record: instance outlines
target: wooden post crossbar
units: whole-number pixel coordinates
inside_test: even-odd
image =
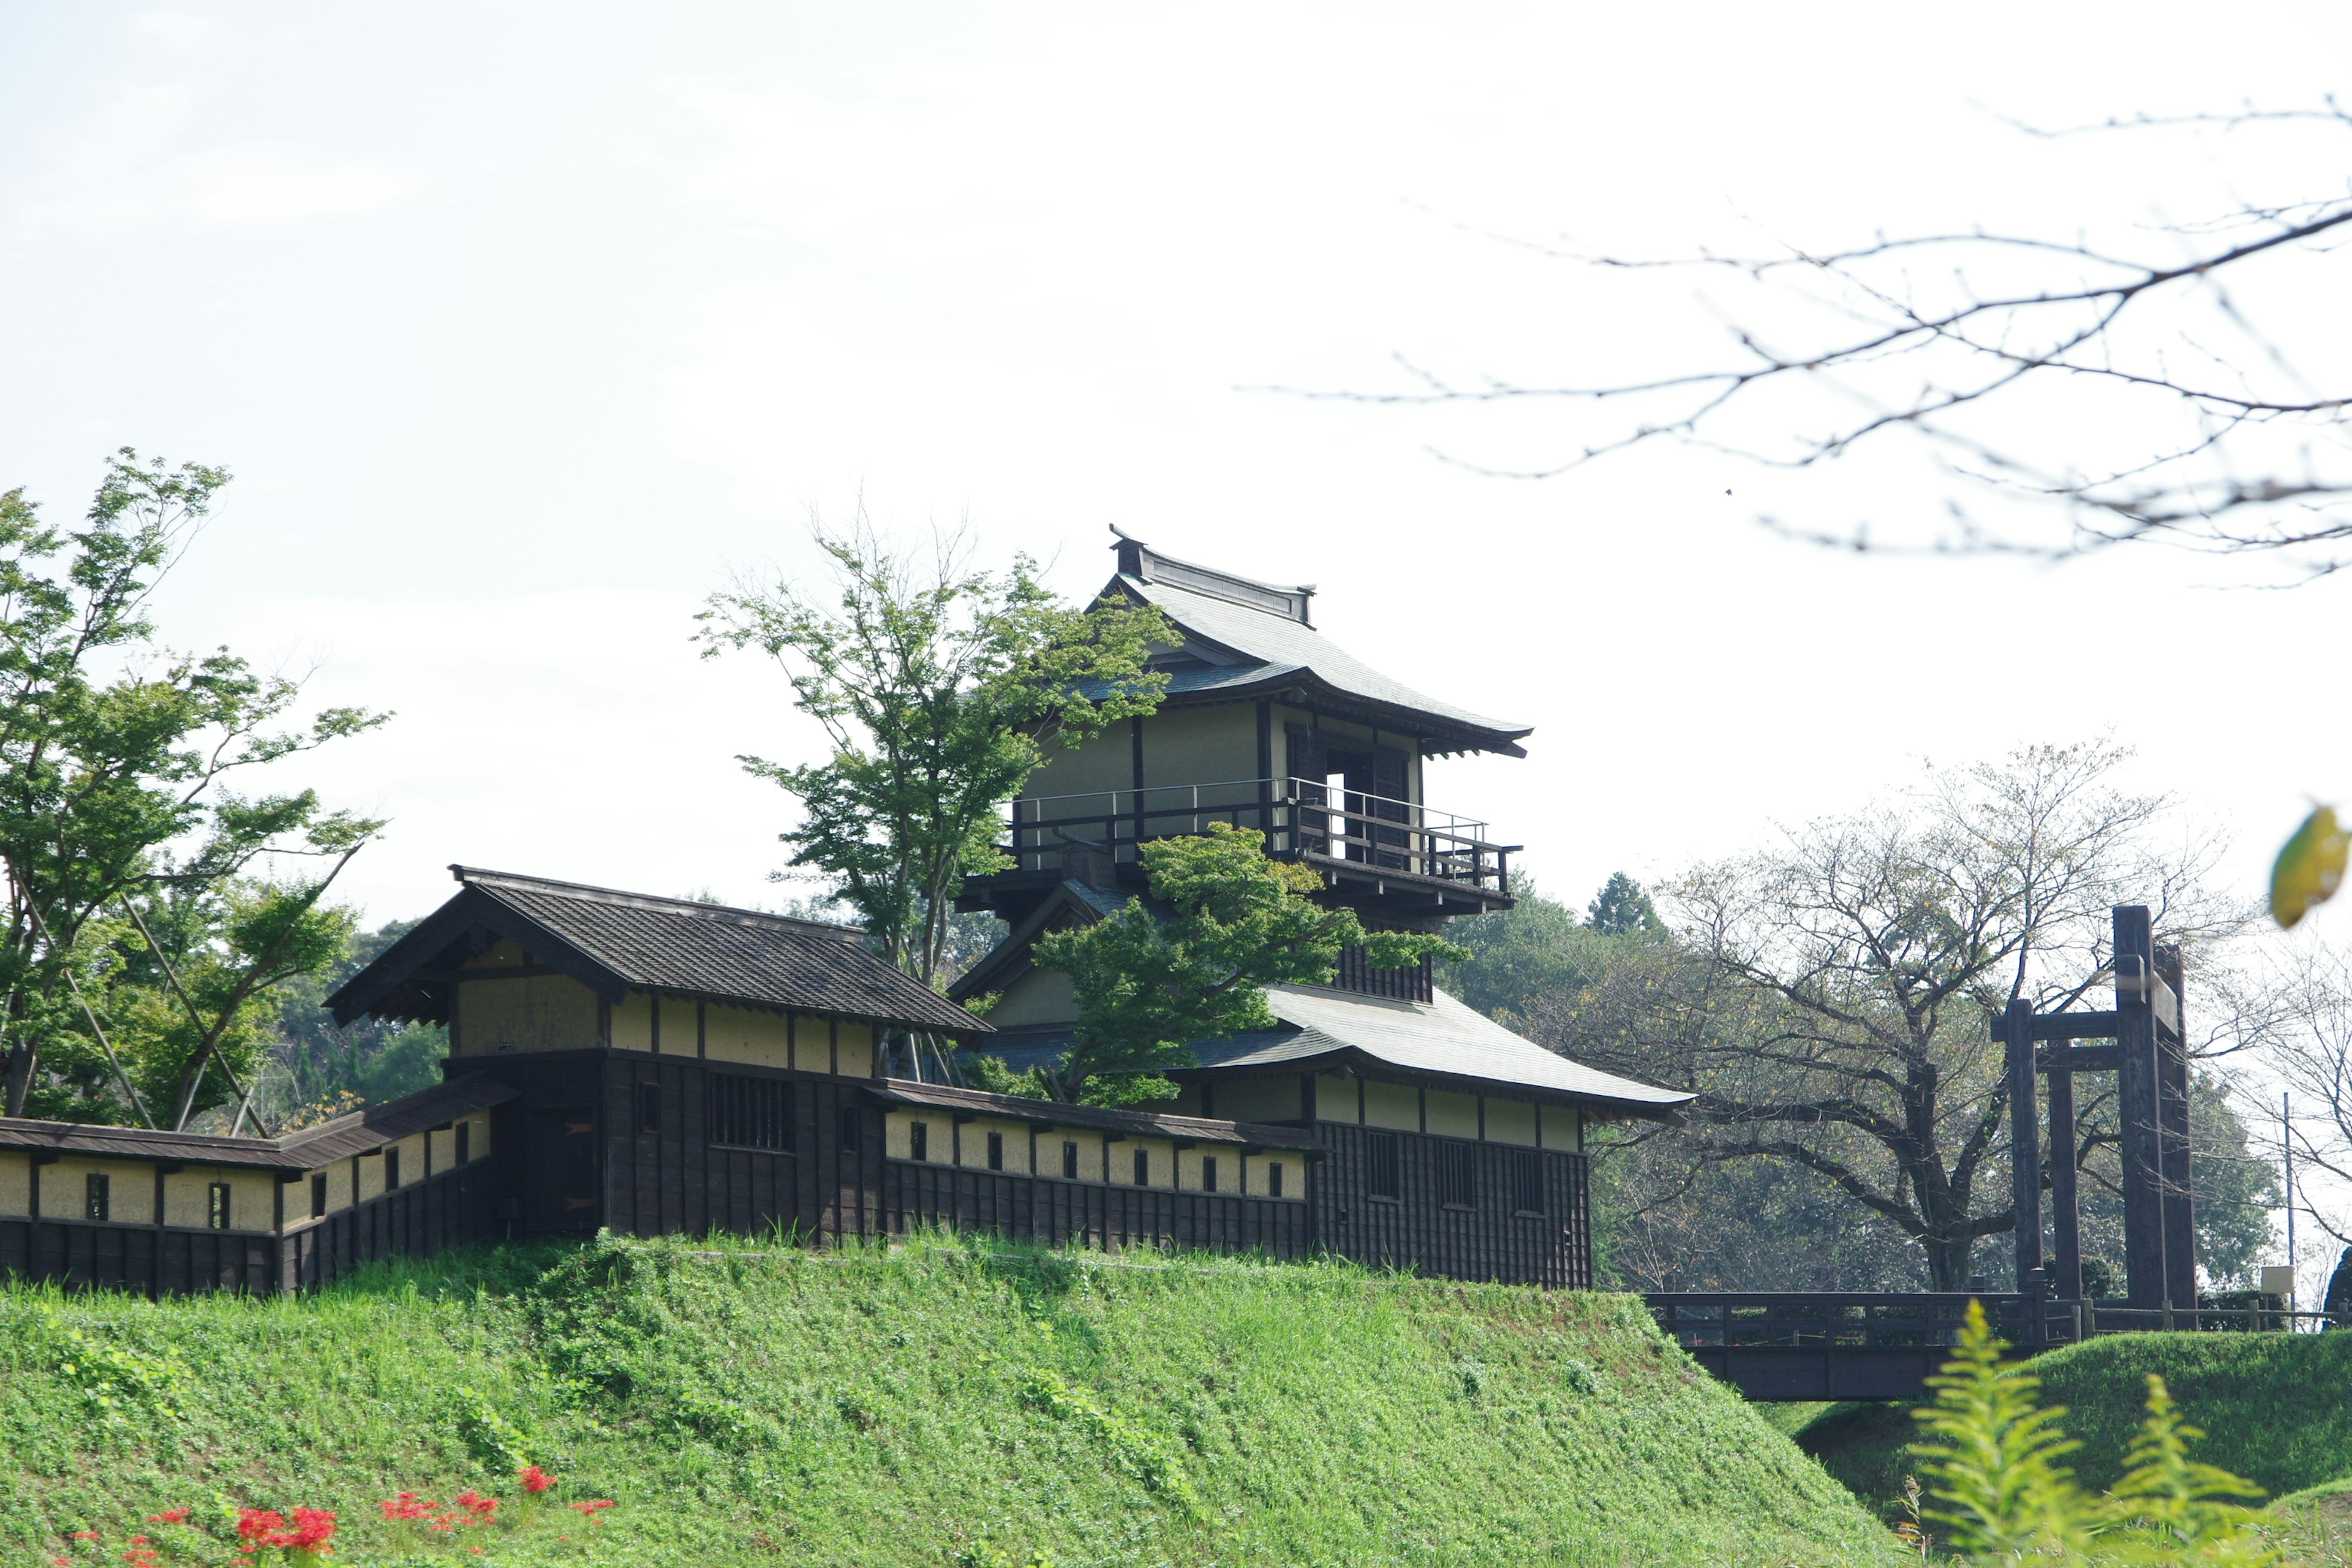
[[[2155,943],[2147,906],[2116,906],[2113,910],[2114,1010],[2037,1015],[2029,1002],[2013,1000],[1994,1026],[2003,1043],[2011,1119],[2016,1277],[2022,1284],[2042,1260],[2042,1190],[2049,1189],[2054,1271],[2047,1286],[2061,1301],[2084,1299],[2077,1173],[2079,1138],[2073,1078],[2081,1071],[2116,1072],[2123,1166],[2127,1307],[2188,1312],[2194,1327],[2196,1277],[2188,1110],[2189,1070],[2182,1016],[2183,967],[2179,946]],[[2037,1079],[2048,1079],[2047,1173],[2037,1109]]]

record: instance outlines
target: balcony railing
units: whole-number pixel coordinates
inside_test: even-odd
[[[1022,871],[1054,870],[1072,850],[1103,853],[1120,864],[1136,860],[1136,846],[1144,840],[1203,833],[1216,821],[1264,832],[1271,855],[1348,863],[1508,894],[1508,857],[1520,847],[1487,841],[1487,825],[1410,802],[1338,789],[1303,778],[1275,778],[1104,791],[1015,800],[1011,807],[1010,839],[1001,847]]]

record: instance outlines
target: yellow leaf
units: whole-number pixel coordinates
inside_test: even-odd
[[[2271,878],[2270,910],[2282,928],[2293,928],[2305,915],[2335,894],[2347,870],[2347,852],[2352,847],[2332,807],[2323,805],[2314,810],[2279,852]]]

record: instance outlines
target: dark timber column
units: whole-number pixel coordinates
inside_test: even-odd
[[[2052,1205],[2051,1228],[2055,1268],[2051,1283],[2052,1293],[2063,1300],[2080,1300],[2083,1294],[2076,1159],[2079,1135],[2076,1121],[2072,1068],[2054,1064],[2048,1072],[2049,1162]]]
[[[2012,999],[2003,1019],[2011,1111],[2015,1245],[2014,1288],[2022,1290],[2031,1273],[2041,1267],[2043,1258],[2041,1198],[2042,1175],[2038,1132],[2036,1076],[2032,1032],[2032,1006],[2027,1000]]]
[[[2146,906],[2118,906],[2114,909],[2114,970],[2117,1016],[2117,1097],[2121,1135],[2122,1173],[2128,1305],[2136,1309],[2158,1309],[2166,1303],[2166,1280],[2156,1016],[2152,1001],[2152,941],[2149,911]]]
[[[2163,944],[2153,949],[2153,968],[2157,978],[2171,991],[2169,1027],[2160,1003],[2157,1023],[2159,1121],[2162,1133],[2160,1158],[2167,1295],[2174,1308],[2194,1311],[2197,1303],[2195,1243],[2189,1119],[2189,1068],[2185,1043],[2186,1028],[2182,954],[2177,944]]]

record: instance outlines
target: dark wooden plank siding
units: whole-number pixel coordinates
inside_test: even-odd
[[[1559,1288],[1589,1288],[1592,1277],[1585,1156],[1577,1153],[1324,1122],[1318,1127],[1329,1153],[1309,1171],[1325,1248],[1364,1263],[1459,1279],[1537,1284]],[[1464,1207],[1441,1201],[1440,1162],[1447,1150],[1470,1152],[1474,1203]],[[1529,1154],[1540,1162],[1544,1207],[1540,1215],[1519,1214],[1513,1206],[1516,1159]],[[1370,1185],[1375,1140],[1395,1140],[1399,1192],[1393,1198],[1373,1194]]]
[[[1313,1249],[1313,1220],[1307,1202],[1066,1181],[1059,1178],[891,1159],[882,1172],[880,1203],[884,1229],[896,1236],[927,1225],[994,1234],[1019,1240],[1118,1249],[1169,1247],[1298,1258]]]

